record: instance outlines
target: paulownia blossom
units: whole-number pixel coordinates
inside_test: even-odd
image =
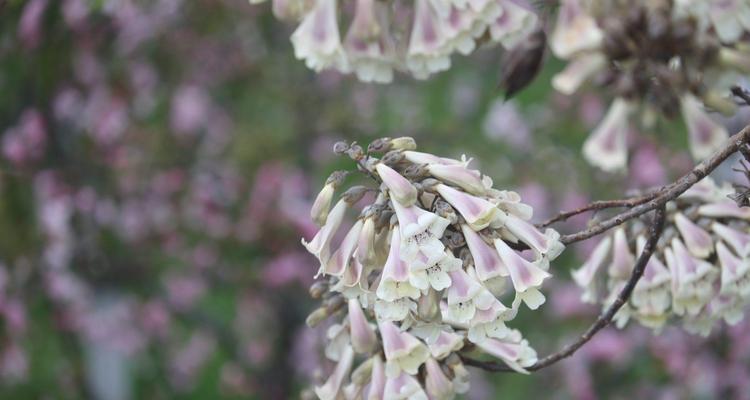
[[[300,23],[291,38],[296,58],[303,60],[312,70],[335,69],[343,73],[353,73],[363,82],[391,83],[395,71],[402,71],[422,80],[434,73],[450,68],[452,53],[470,54],[480,43],[499,44],[506,48],[513,48],[539,26],[539,19],[530,4],[525,0],[416,0],[391,2],[371,0],[353,0],[354,7],[344,7],[341,0],[271,0],[274,13],[279,19]],[[250,0],[251,3],[260,3],[265,0]]]
[[[345,153],[358,162],[357,171],[377,182],[374,188],[355,186],[345,191],[330,212],[326,206],[332,204],[343,172],[337,172],[328,180],[312,210],[312,218],[322,226],[311,242],[302,242],[320,261],[318,280],[310,290],[314,297],[324,297],[323,305],[308,317],[307,324],[314,325],[334,315],[339,319],[329,329],[326,356],[337,363],[324,384],[314,389],[319,398],[449,398],[468,389],[468,373],[457,353],[464,349],[483,352],[499,359],[515,370],[522,372],[537,360],[536,352],[512,325],[523,304],[534,311],[546,301],[540,287],[551,274],[547,271],[550,262],[563,250],[558,233],[550,229],[542,232],[528,222],[534,211],[516,193],[494,189],[491,180],[469,166],[470,159],[454,160],[416,151],[413,138],[389,139],[376,140],[366,151],[357,145],[337,144],[334,150],[340,154]],[[359,207],[365,193],[377,191],[370,204]]]
[[[616,1],[562,0],[555,27],[550,38],[550,47],[557,56],[570,61],[566,68],[552,79],[552,85],[561,93],[572,94],[588,81],[604,82],[615,99],[601,122],[592,132],[583,147],[584,156],[593,165],[607,171],[625,170],[627,162],[628,134],[635,128],[652,129],[658,114],[672,119],[681,114],[688,131],[689,150],[696,160],[702,160],[714,152],[728,136],[726,130],[710,116],[713,110],[730,116],[735,110],[728,83],[737,81],[737,75],[750,73],[750,51],[746,45],[746,37],[750,28],[750,3],[746,0],[688,0],[678,1],[654,0]]]
[[[710,177],[668,204],[666,220],[674,222],[665,229],[656,251],[647,264],[643,276],[636,285],[629,301],[616,315],[618,326],[622,327],[630,318],[659,331],[670,318],[679,319],[687,331],[707,335],[719,319],[733,325],[743,319],[743,311],[750,301],[750,219],[745,211],[726,197],[734,191],[729,184],[718,186]],[[583,300],[590,302],[599,302],[606,306],[612,303],[632,272],[635,258],[642,251],[645,244],[646,226],[640,221],[635,221],[610,233],[598,244],[582,267],[573,272],[574,281],[584,289]]]

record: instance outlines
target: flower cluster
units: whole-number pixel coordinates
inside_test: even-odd
[[[479,42],[499,43],[505,47],[513,47],[537,27],[538,17],[524,0],[422,0],[408,1],[356,0],[351,8],[334,0],[272,0],[272,9],[277,18],[300,23],[291,38],[296,58],[303,60],[312,70],[335,69],[343,73],[355,73],[361,81],[386,83],[392,80],[394,70],[402,70],[419,79],[426,79],[430,74],[449,69],[451,55],[456,52],[466,55],[474,51]],[[348,21],[348,29],[343,36],[339,25],[341,17]],[[259,3],[265,0],[250,0],[251,3]]]
[[[341,320],[330,328],[326,357],[339,363],[326,382],[314,390],[321,399],[334,399],[342,392],[348,396],[366,395],[376,399],[452,398],[455,394],[467,390],[469,376],[455,351],[475,349],[498,358],[517,371],[523,372],[537,360],[536,353],[518,331],[507,326],[523,304],[535,310],[546,300],[539,289],[548,274],[549,262],[563,250],[558,233],[551,229],[541,232],[528,222],[533,211],[516,193],[494,189],[490,178],[468,167],[469,160],[455,160],[415,151],[416,146],[412,138],[378,139],[365,151],[360,146],[338,143],[334,150],[357,161],[358,171],[378,184],[377,188],[352,186],[331,209],[334,194],[351,172],[334,172],[316,199],[311,212],[313,220],[322,226],[312,240],[302,242],[320,261],[319,280],[311,287],[311,295],[324,298],[323,305],[309,316],[307,324],[314,325],[333,315],[341,315]],[[347,229],[341,229],[348,211],[373,192],[370,203],[359,210],[355,222]],[[337,247],[332,244],[338,235],[342,237]],[[362,361],[351,373],[355,359]]]
[[[607,1],[562,0],[556,26],[550,38],[551,49],[559,57],[571,61],[565,69],[554,77],[552,84],[561,93],[572,94],[588,79],[609,88],[616,98],[601,123],[594,130],[584,145],[583,154],[590,163],[607,171],[622,170],[627,164],[627,135],[635,115],[640,115],[643,125],[648,128],[654,124],[658,115],[673,118],[681,113],[689,133],[689,147],[694,158],[701,160],[711,154],[728,137],[725,129],[709,117],[706,108],[730,115],[737,109],[728,90],[740,73],[750,73],[750,49],[746,43],[750,24],[750,3],[746,0],[669,0]]]
[[[685,330],[707,336],[716,322],[721,319],[732,325],[742,320],[744,308],[750,300],[750,209],[740,207],[727,196],[734,191],[729,185],[718,186],[711,178],[706,178],[668,205],[668,224],[654,254],[646,265],[644,274],[633,290],[630,300],[616,315],[617,324],[621,327],[632,317],[641,323],[658,331],[671,316],[681,319]],[[574,281],[584,289],[583,301],[601,302],[606,306],[612,303],[629,278],[637,255],[641,252],[645,243],[645,226],[638,221],[625,228],[620,227],[600,241],[582,267],[573,272]]]

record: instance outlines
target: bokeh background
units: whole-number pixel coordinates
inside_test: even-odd
[[[690,169],[683,126],[663,120],[652,133],[632,132],[630,173],[608,176],[584,164],[579,149],[589,130],[601,119],[607,100],[592,90],[569,98],[549,90],[550,76],[562,66],[550,57],[537,80],[516,98],[504,102],[496,88],[503,55],[499,48],[482,49],[470,57],[453,58],[453,69],[424,82],[401,77],[389,87],[368,85],[335,73],[315,74],[294,58],[288,37],[294,28],[273,20],[268,4],[253,6],[241,0],[0,0],[0,399],[292,399],[331,368],[321,357],[325,328],[307,329],[303,319],[316,306],[306,291],[318,266],[298,242],[317,230],[308,219],[309,205],[330,172],[353,166],[330,151],[337,140],[365,142],[384,136],[414,136],[421,150],[454,157],[466,154],[501,187],[518,191],[536,209],[535,221],[595,199],[622,197],[627,190],[664,184]],[[638,326],[606,330],[571,359],[533,376],[475,373],[468,398],[548,398],[552,399],[639,398],[681,399],[750,398],[750,323],[719,328],[707,339],[690,336],[674,327],[657,336]],[[546,287],[548,302],[537,312],[522,313],[519,326],[542,355],[577,336],[599,310],[582,304],[568,277],[594,243],[582,243],[553,264],[554,283]],[[557,226],[567,233],[586,226],[586,215]],[[726,122],[732,132],[749,120],[746,113]]]

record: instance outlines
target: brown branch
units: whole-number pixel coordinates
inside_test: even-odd
[[[637,283],[643,275],[647,264],[654,251],[663,231],[666,210],[663,206],[656,210],[654,218],[650,228],[650,232],[645,246],[635,263],[631,276],[614,301],[580,337],[577,341],[566,346],[560,350],[541,359],[526,369],[530,372],[542,369],[572,355],[602,329],[611,323],[615,315],[628,300]],[[466,357],[462,357],[463,362],[468,365],[494,372],[514,372],[506,365],[501,363],[477,360]]]
[[[735,153],[750,140],[750,124],[728,139],[717,152],[707,159],[698,164],[694,169],[674,183],[665,187],[653,198],[642,204],[638,205],[577,233],[561,236],[560,241],[565,245],[585,240],[604,232],[629,220],[661,207],[669,201],[676,198],[709,174],[731,155]]]
[[[590,211],[597,211],[612,208],[621,208],[625,207],[630,208],[644,203],[659,195],[659,190],[646,195],[624,199],[595,201],[579,208],[570,211],[562,212],[551,218],[537,225],[538,228],[544,228],[557,222],[566,220],[574,216]]]

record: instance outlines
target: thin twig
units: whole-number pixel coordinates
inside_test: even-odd
[[[655,192],[642,196],[625,199],[595,201],[579,208],[570,211],[562,212],[551,218],[537,225],[538,228],[544,228],[557,222],[566,220],[574,216],[590,211],[597,211],[612,208],[621,208],[625,207],[630,208],[644,203],[652,199],[657,196],[660,192]]]
[[[597,334],[602,329],[611,323],[615,315],[628,300],[637,283],[643,275],[647,264],[654,251],[663,231],[666,210],[662,207],[656,210],[646,245],[636,261],[630,277],[626,284],[620,291],[616,299],[579,338],[576,342],[569,344],[560,350],[545,357],[526,369],[532,371],[543,369],[573,354]],[[515,372],[506,365],[495,362],[481,361],[466,357],[462,357],[465,364],[493,372]]]
[[[560,241],[565,245],[585,240],[604,232],[629,220],[635,218],[660,207],[676,198],[709,174],[725,160],[737,151],[750,140],[750,124],[728,139],[714,155],[698,164],[692,171],[685,175],[673,184],[666,187],[650,200],[627,210],[577,233],[561,236]]]

